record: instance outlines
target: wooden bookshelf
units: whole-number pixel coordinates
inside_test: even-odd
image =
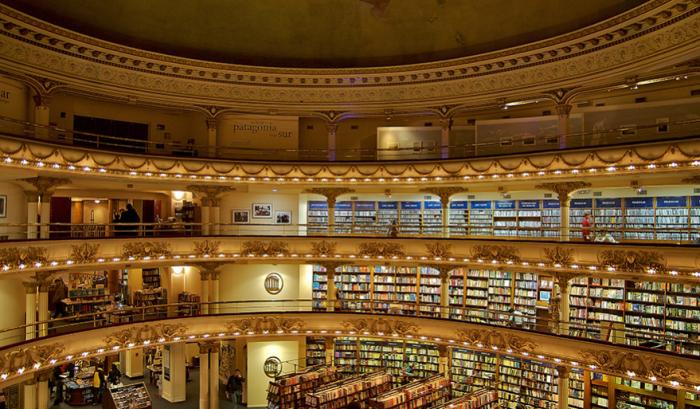
[[[433,407],[433,409],[495,409],[499,407],[498,394],[496,390],[492,389],[482,389],[451,400],[439,405]]]
[[[306,394],[315,390],[321,386],[337,381],[340,376],[335,367],[321,366],[313,366],[300,371],[277,378],[269,383],[268,392],[268,409],[278,409],[301,408],[305,407],[306,403]]]
[[[369,400],[369,406],[374,409],[416,409],[429,408],[435,405],[439,405],[449,400],[450,394],[450,381],[446,378],[440,375],[436,375],[425,379],[412,382],[379,395]]]
[[[355,376],[321,386],[312,392],[306,394],[305,402],[307,407],[319,409],[338,409],[346,407],[350,402],[358,402],[362,408],[369,408],[368,401],[373,398],[391,389],[392,379],[391,375],[385,371],[379,371],[371,373]]]

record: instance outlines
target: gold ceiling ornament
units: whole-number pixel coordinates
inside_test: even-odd
[[[158,241],[154,242],[147,241],[143,242],[133,242],[125,243],[122,248],[122,257],[125,258],[133,257],[137,258],[141,257],[149,257],[153,258],[163,256],[170,256],[171,254],[170,244],[164,241]]]
[[[568,182],[562,182],[544,183],[536,185],[535,186],[536,189],[552,191],[558,195],[558,198],[562,207],[567,207],[570,194],[578,190],[579,190],[591,187],[591,183],[580,181],[570,181]]]
[[[24,348],[8,351],[0,355],[0,372],[5,373],[14,373],[23,368],[26,370],[30,369],[37,363],[42,365],[49,362],[52,359],[58,359],[60,355],[65,349],[64,345],[60,343],[52,343],[50,344],[36,345]]]
[[[187,186],[187,190],[193,192],[196,197],[200,198],[203,206],[211,206],[218,207],[220,204],[220,197],[226,193],[237,190],[233,187],[229,186],[203,185],[191,185]]]
[[[325,269],[326,273],[334,274],[336,271],[338,267],[346,265],[351,265],[354,263],[350,262],[330,260],[319,260],[321,261],[317,261],[317,264],[321,266]]]
[[[348,330],[353,331],[360,335],[367,333],[381,335],[393,335],[404,336],[409,335],[416,336],[420,329],[417,325],[405,320],[380,318],[362,319],[342,322],[342,326]]]
[[[680,382],[687,381],[690,377],[690,372],[681,366],[659,359],[654,356],[641,353],[632,352],[597,350],[586,350],[579,352],[583,362],[587,365],[594,365],[602,371],[613,374],[628,376],[632,373],[637,377],[648,379],[654,377],[660,382],[664,382],[676,381]]]
[[[228,332],[238,332],[243,334],[251,332],[256,333],[269,333],[284,332],[299,331],[305,328],[305,321],[295,318],[288,318],[273,316],[258,317],[239,319],[228,321],[225,325]]]
[[[447,259],[452,256],[451,251],[451,245],[444,243],[436,241],[437,242],[431,242],[425,244],[427,250],[430,257],[435,258]]]
[[[70,179],[66,178],[49,177],[43,176],[21,179],[19,180],[28,184],[37,189],[37,193],[43,196],[47,195],[51,195],[54,190],[59,186],[63,185],[70,184]]]
[[[71,260],[79,264],[92,263],[96,261],[99,248],[99,244],[86,243],[82,243],[78,245],[72,245],[71,256]]]
[[[335,254],[337,244],[338,243],[324,240],[319,242],[311,242],[312,250],[312,254],[317,257],[328,255]]]
[[[120,347],[127,347],[132,343],[137,344],[146,341],[155,341],[162,338],[169,340],[175,337],[183,337],[188,328],[183,324],[155,324],[153,325],[147,324],[142,326],[134,326],[113,333],[104,338],[105,344],[109,347],[119,346]]]
[[[358,254],[363,257],[366,256],[373,258],[384,258],[401,257],[405,256],[405,251],[403,245],[397,243],[375,242],[364,242],[359,245]]]
[[[242,243],[241,252],[244,255],[251,255],[258,257],[265,255],[280,255],[278,254],[286,255],[290,253],[287,242],[271,240],[272,241],[261,241],[258,240],[254,241],[246,241]]]
[[[48,261],[47,248],[43,247],[35,247],[31,246],[29,247],[18,247],[0,248],[0,265],[7,266],[13,269],[17,268],[21,265],[33,267],[39,263],[44,266]]]
[[[598,254],[598,260],[601,265],[605,267],[611,267],[617,270],[627,272],[647,272],[652,271],[657,273],[666,271],[666,265],[664,256],[660,253],[655,251],[648,251],[642,250],[638,251],[630,250],[604,250]]]
[[[344,194],[351,193],[356,190],[344,187],[321,187],[319,188],[315,188],[307,189],[303,192],[307,193],[321,195],[327,198],[328,207],[335,207],[336,202],[338,197]]]
[[[432,187],[421,189],[420,191],[425,193],[429,193],[438,196],[440,199],[442,207],[445,208],[449,205],[449,200],[453,195],[461,193],[468,192],[467,188],[456,186],[445,186],[443,187]]]
[[[509,261],[514,263],[520,261],[520,257],[516,248],[512,246],[500,245],[479,245],[472,247],[471,252],[472,259],[481,259],[487,261],[495,260],[500,263],[509,262]]]
[[[457,332],[457,338],[463,342],[465,341],[473,345],[490,348],[495,346],[501,350],[506,351],[510,350],[517,353],[528,352],[532,352],[538,348],[538,345],[527,339],[510,333],[504,330],[467,329],[469,330],[461,330]]]
[[[543,250],[546,260],[553,264],[558,264],[562,266],[568,266],[572,263],[573,259],[573,248],[565,248],[558,246],[552,247],[548,247],[544,246]]]
[[[210,256],[208,255],[218,254],[221,242],[212,240],[206,240],[202,241],[194,241],[194,253],[200,257],[205,255]]]

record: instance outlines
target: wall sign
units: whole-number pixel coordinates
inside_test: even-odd
[[[284,283],[283,284],[283,279],[281,275],[275,272],[274,272],[267,275],[264,282],[264,286],[266,291],[270,294],[274,295],[278,294],[282,291]]]
[[[280,375],[282,370],[282,362],[278,357],[272,356],[266,359],[263,365],[264,365],[263,369],[265,374],[270,378],[274,378]]]

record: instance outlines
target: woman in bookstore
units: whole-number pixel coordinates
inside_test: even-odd
[[[242,405],[242,399],[243,383],[246,381],[239,369],[235,369],[233,374],[228,379],[226,387],[226,391],[230,397],[234,405],[234,408],[237,408]]]
[[[52,318],[64,317],[66,314],[66,308],[65,304],[63,300],[68,297],[67,287],[62,278],[57,278],[54,282],[54,290],[52,300],[52,304],[55,306]]]
[[[584,241],[590,241],[592,240],[591,231],[592,221],[591,223],[590,213],[585,213],[581,224],[582,230],[582,234]]]

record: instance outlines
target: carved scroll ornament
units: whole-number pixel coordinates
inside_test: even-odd
[[[539,346],[525,338],[511,334],[503,330],[491,330],[471,329],[457,332],[457,336],[460,341],[465,341],[475,345],[481,345],[484,347],[496,347],[502,350],[510,350],[517,353],[528,352],[532,352]]]
[[[211,255],[219,253],[220,241],[215,241],[205,240],[203,241],[198,241],[194,242],[194,251],[197,256]]]
[[[342,325],[349,330],[354,331],[360,334],[366,332],[374,334],[382,334],[391,335],[396,334],[400,336],[412,335],[416,335],[419,330],[419,327],[407,321],[381,318],[375,318],[373,319],[362,319],[343,322]]]
[[[170,256],[171,254],[170,244],[166,242],[131,242],[123,244],[122,253],[122,257],[126,258],[133,257],[138,258],[149,257],[154,258],[162,256]]]
[[[502,245],[477,245],[472,248],[471,255],[473,259],[494,260],[502,263],[505,262],[519,262],[520,258],[518,251],[515,247]]]
[[[5,265],[15,269],[21,265],[32,266],[37,263],[46,264],[48,260],[47,251],[46,247],[13,247],[9,248],[4,248],[0,249],[0,265]]]
[[[573,249],[569,248],[563,248],[559,246],[552,247],[544,247],[543,250],[546,259],[553,264],[559,264],[563,266],[566,266],[571,264],[573,260]]]
[[[228,331],[233,332],[247,333],[250,332],[256,333],[273,332],[285,332],[298,331],[303,329],[306,323],[300,319],[269,316],[264,316],[262,317],[257,317],[233,320],[226,323],[226,327]]]
[[[428,253],[432,258],[441,258],[445,259],[451,257],[451,245],[439,242],[434,242],[430,243],[427,243],[426,246]]]
[[[336,251],[336,243],[324,240],[319,242],[311,242],[312,250],[312,254],[317,257],[325,255],[334,254]]]
[[[583,350],[580,354],[584,362],[588,365],[595,365],[604,372],[617,374],[625,376],[635,376],[662,381],[686,381],[690,376],[689,371],[679,365],[675,365],[652,356],[631,352],[595,350]]]
[[[92,263],[96,261],[99,248],[99,244],[85,243],[77,245],[72,245],[71,258],[74,262],[81,264],[88,263]]]
[[[360,244],[358,254],[361,256],[367,256],[373,258],[380,258],[402,257],[405,255],[405,251],[402,245],[398,243],[372,242],[365,242]]]
[[[41,345],[9,351],[0,356],[0,372],[5,373],[10,373],[15,372],[23,368],[28,369],[37,363],[42,365],[49,362],[52,359],[58,359],[60,355],[65,349],[63,345],[59,343],[53,343],[51,344]]]
[[[609,250],[605,250],[598,254],[598,260],[601,265],[607,267],[612,267],[619,271],[632,272],[647,272],[649,271],[662,272],[666,270],[665,258],[660,253],[653,251]]]
[[[170,339],[179,336],[183,336],[187,329],[184,324],[162,324],[148,325],[132,327],[112,333],[104,339],[106,345],[110,347],[118,346],[123,347],[127,346],[131,343],[141,343],[147,340],[157,340],[161,338]]]
[[[247,255],[251,254],[258,257],[266,254],[269,255],[276,255],[281,254],[285,255],[289,254],[288,243],[281,241],[276,241],[247,241],[242,244],[241,250],[242,254]]]

